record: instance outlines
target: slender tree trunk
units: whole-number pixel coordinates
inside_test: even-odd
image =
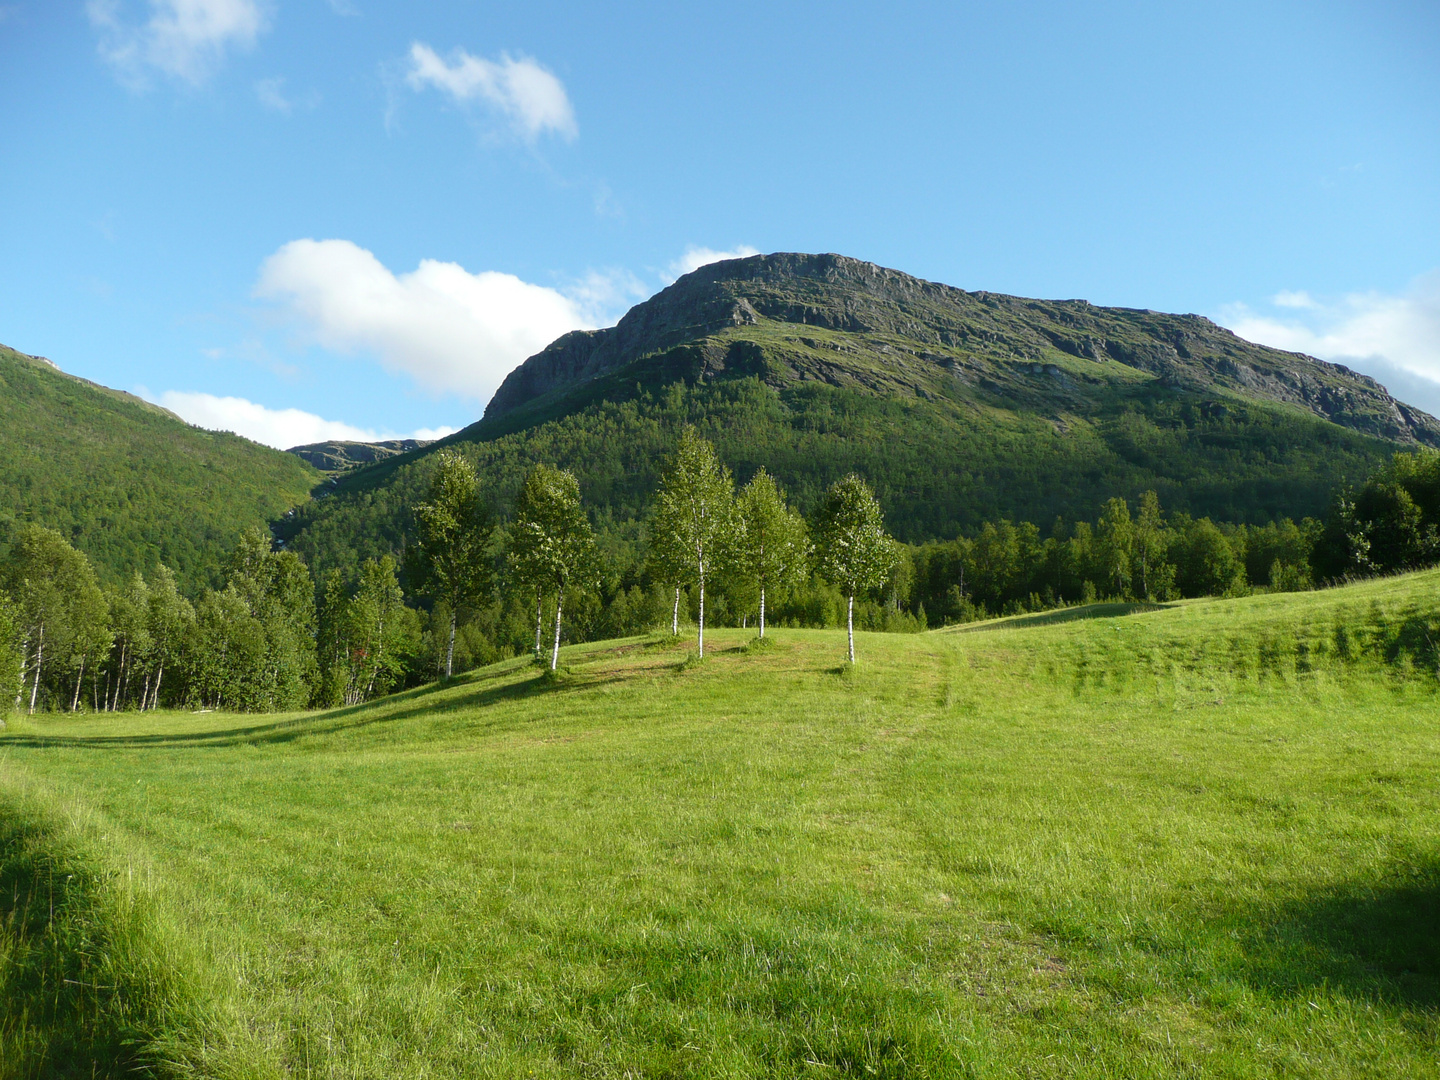
[[[543,596],[541,587],[537,584],[536,593],[536,602],[535,641],[534,654],[537,659],[541,656],[542,640],[542,626]]]
[[[849,662],[853,664],[855,660],[853,621],[853,605],[854,595],[852,592],[848,598],[847,621]]]
[[[705,590],[704,580],[702,578],[699,585],[699,606],[698,653],[699,657],[703,659],[704,655],[704,631],[705,625],[704,612]]]
[[[147,672],[142,689],[142,696],[140,704],[140,711],[145,711],[147,707],[149,699],[152,674]]]
[[[158,699],[161,683],[163,676],[164,665],[162,660],[157,671],[155,683],[152,690],[150,708],[153,710],[158,708]]]
[[[681,590],[678,584],[675,588],[674,606],[672,614],[672,636],[678,636],[678,612],[680,600],[680,594]]]
[[[38,687],[41,676],[43,664],[43,648],[44,626],[42,622],[39,631],[33,684],[29,707],[29,714],[34,715],[38,693]]]
[[[558,653],[560,645],[561,629],[561,621],[563,609],[563,585],[557,589],[557,608],[554,633],[554,638],[550,668],[552,672],[558,669]]]
[[[82,686],[83,674],[86,660],[86,656],[82,654],[75,690],[72,699],[71,713],[78,711],[78,702]]]
[[[759,637],[763,638],[765,631],[766,591],[763,585],[760,590],[759,615]]]
[[[119,668],[116,675],[114,691],[109,706],[109,711],[115,711],[119,707],[124,679],[128,642],[123,642],[119,662]]]
[[[446,670],[445,674],[447,679],[451,678],[453,670],[453,661],[454,645],[456,630],[457,616],[454,608],[452,608],[449,631],[448,645],[446,659]]]
[[[117,709],[127,702],[127,697],[129,676],[133,670],[134,658],[132,654],[127,658],[123,653],[117,698]]]

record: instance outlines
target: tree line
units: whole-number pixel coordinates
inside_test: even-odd
[[[697,656],[704,657],[706,625],[803,626],[847,626],[849,659],[854,660],[854,629],[904,631],[1101,599],[1152,599],[1303,589],[1344,579],[1431,565],[1440,559],[1440,452],[1399,453],[1357,490],[1339,493],[1327,518],[1246,526],[1165,513],[1153,491],[1137,500],[1109,499],[1094,522],[1057,520],[1045,535],[1034,523],[999,520],[953,540],[908,547],[889,538],[880,506],[864,480],[854,474],[834,484],[808,519],[796,511],[763,467],[739,488],[711,444],[688,427],[661,476],[643,536],[616,536],[599,511],[586,511],[575,475],[547,464],[530,469],[505,521],[494,515],[471,462],[453,450],[440,453],[425,498],[414,507],[415,535],[401,555],[366,559],[348,575],[334,568],[316,582],[303,561],[258,530],[243,535],[222,571],[223,584],[187,598],[165,565],[117,587],[102,587],[88,559],[56,531],[29,522],[15,527],[0,566],[0,700],[23,710],[119,711],[175,707],[269,711],[356,704],[401,687],[529,650],[555,670],[562,643],[695,626]]]

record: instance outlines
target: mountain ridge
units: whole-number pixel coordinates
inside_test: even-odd
[[[694,378],[722,377],[726,370],[760,374],[770,385],[815,379],[839,385],[863,372],[875,389],[927,391],[951,381],[1004,395],[1024,384],[1024,376],[1059,376],[1073,359],[1098,366],[1068,375],[1096,375],[1107,363],[1117,363],[1175,390],[1218,390],[1301,408],[1341,426],[1403,444],[1440,445],[1440,420],[1391,396],[1377,381],[1339,364],[1251,343],[1200,315],[1092,305],[1085,300],[1040,300],[984,291],[970,292],[843,255],[778,253],[712,263],[685,276],[631,310],[612,328],[567,333],[514,369],[493,396],[480,422],[508,419],[641,361],[692,344],[701,350],[692,360]],[[785,326],[847,335],[850,350],[794,332],[782,341],[759,341],[762,329]],[[1062,408],[1069,403],[1064,393],[1048,395]]]

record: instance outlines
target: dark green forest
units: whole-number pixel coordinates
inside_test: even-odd
[[[646,506],[684,425],[695,424],[742,483],[763,466],[778,479],[802,513],[811,511],[828,485],[852,471],[868,478],[886,511],[887,525],[896,537],[913,544],[954,537],[1001,519],[1042,523],[1095,518],[1106,499],[1154,490],[1168,509],[1221,521],[1256,524],[1325,515],[1336,486],[1361,481],[1390,457],[1395,445],[1284,406],[1180,393],[1151,382],[1137,383],[1098,416],[1056,421],[963,401],[882,395],[810,382],[779,391],[754,376],[694,384],[678,381],[654,392],[637,385],[596,387],[596,401],[526,429],[489,435],[501,425],[483,422],[444,442],[473,460],[493,504],[507,506],[531,465],[549,462],[576,472],[605,547],[620,561],[637,558]],[[318,571],[354,568],[365,558],[401,554],[412,527],[409,511],[427,482],[431,465],[421,451],[355,473],[278,525],[278,535]]]
[[[65,374],[42,361],[0,346],[0,551],[4,551],[16,523],[31,521],[56,529],[88,556],[102,582],[118,583],[137,570],[149,572],[164,563],[189,591],[218,582],[225,560],[245,528],[262,527],[304,500],[321,475],[298,458],[230,434],[203,431],[142,400]]]

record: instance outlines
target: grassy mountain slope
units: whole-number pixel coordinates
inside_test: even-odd
[[[210,714],[19,720],[0,739],[0,806],[25,799],[57,820],[85,823],[97,877],[142,891],[154,917],[118,972],[98,934],[48,939],[43,838],[0,850],[0,949],[12,978],[0,1000],[0,1042],[43,1055],[85,1008],[102,1034],[125,1018],[134,1055],[158,1045],[202,1075],[1115,1077],[1232,1076],[1386,1077],[1431,1075],[1440,1034],[1440,800],[1435,777],[1436,571],[1322,592],[1191,602],[1129,615],[965,633],[860,637],[861,666],[842,672],[843,633],[781,630],[769,649],[748,648],[742,631],[718,631],[710,660],[687,664],[685,643],[640,639],[566,648],[560,681],[516,660],[358,708],[269,720]],[[177,962],[186,971],[193,1002],[165,980]],[[92,988],[128,986],[123,1002]]]
[[[242,529],[264,525],[304,500],[321,475],[298,458],[230,434],[203,431],[138,398],[65,374],[46,361],[0,346],[0,540],[11,522],[28,519],[58,529],[91,558],[102,578],[113,580],[164,561],[191,587],[209,581]]]
[[[1249,344],[1204,319],[965,292],[838,256],[775,255],[706,266],[635,308],[612,329],[566,335],[510,374],[480,422],[438,444],[462,447],[478,462],[499,504],[509,502],[527,465],[548,460],[576,471],[588,499],[621,534],[633,533],[681,424],[696,423],[742,479],[764,464],[807,510],[827,484],[853,468],[875,484],[896,535],[912,541],[944,537],[1002,515],[1048,524],[1057,516],[1093,518],[1104,499],[1155,488],[1167,507],[1238,522],[1323,514],[1335,484],[1363,477],[1399,447],[1440,443],[1440,423],[1395,401],[1370,379],[1317,360]],[[325,501],[306,507],[289,526],[294,543],[316,564],[339,565],[396,548],[408,527],[408,509],[424,486],[430,448],[350,473]]]

